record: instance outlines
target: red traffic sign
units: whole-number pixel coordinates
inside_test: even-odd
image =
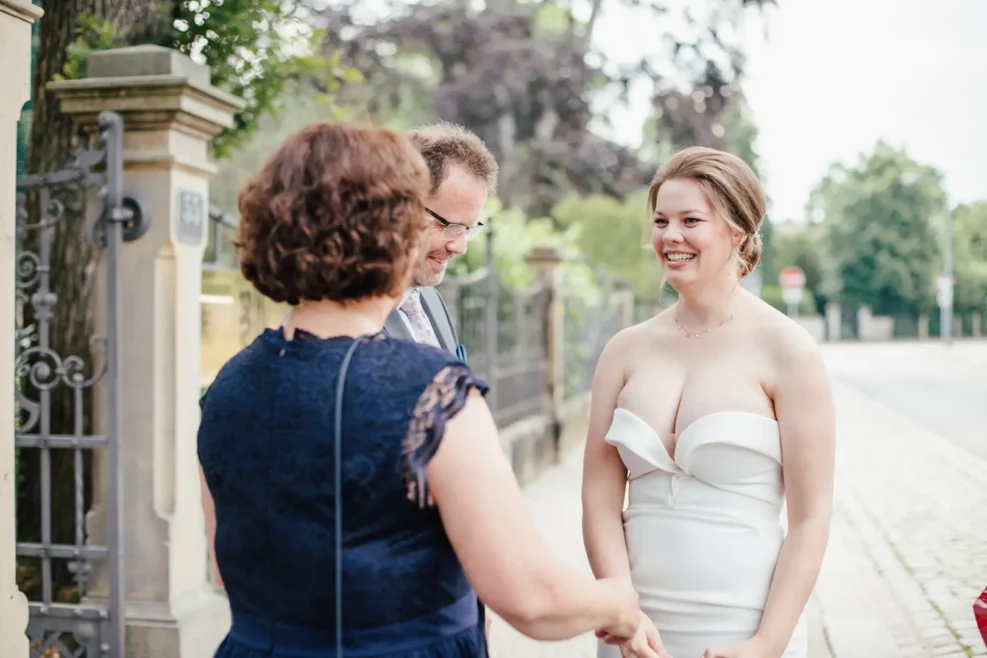
[[[792,290],[804,288],[806,280],[804,271],[800,268],[795,266],[790,266],[781,270],[779,277],[780,285],[782,289],[787,289]]]

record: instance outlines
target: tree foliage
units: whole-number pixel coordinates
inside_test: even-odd
[[[959,313],[976,312],[982,313],[987,305],[987,200],[973,203],[959,205],[953,211],[953,220],[955,263],[955,308]]]
[[[605,267],[610,275],[628,281],[637,299],[657,303],[662,287],[662,272],[650,243],[649,222],[646,209],[647,190],[640,189],[622,201],[602,195],[582,197],[571,196],[561,201],[552,211],[553,216],[560,225],[574,232],[576,243],[586,261],[596,268]]]
[[[953,223],[958,245],[962,247],[965,257],[978,262],[987,262],[987,201],[981,201],[973,203],[958,205],[953,211]]]
[[[235,116],[235,125],[215,138],[211,145],[216,156],[228,155],[251,135],[264,115],[277,113],[294,94],[287,93],[296,85],[309,86],[324,95],[337,92],[344,82],[358,82],[361,76],[355,70],[339,65],[340,52],[321,53],[318,46],[322,39],[322,32],[311,29],[307,21],[307,5],[294,0],[174,0],[175,21],[170,33],[162,35],[160,43],[198,59],[210,68],[213,84],[245,100],[248,106]],[[299,41],[310,47],[300,49]]]
[[[591,120],[606,120],[594,112],[592,101],[598,94],[613,88],[622,96],[635,78],[648,77],[657,89],[667,90],[676,82],[669,72],[690,72],[682,84],[705,88],[712,79],[716,83],[709,104],[712,108],[742,71],[742,56],[720,36],[725,19],[761,2],[707,0],[708,5],[722,7],[694,25],[693,35],[685,42],[671,32],[655,35],[667,44],[667,68],[660,72],[649,58],[624,66],[610,65],[605,54],[592,50],[592,29],[604,0],[595,0],[590,18],[581,22],[565,4],[552,2],[524,3],[503,0],[474,5],[453,0],[440,0],[434,3],[395,3],[388,17],[370,16],[355,0],[333,0],[320,12],[326,28],[326,48],[343,52],[342,62],[362,72],[368,84],[353,97],[363,101],[368,115],[376,120],[401,112],[415,113],[419,119],[435,117],[463,124],[477,133],[490,145],[503,169],[501,194],[507,205],[519,205],[535,216],[543,216],[564,195],[571,192],[622,197],[646,183],[654,169],[631,150],[597,136],[590,129]],[[661,1],[650,5],[662,18],[672,10]],[[672,24],[668,21],[658,20],[659,27]]]
[[[325,94],[338,91],[343,82],[358,82],[359,72],[339,65],[340,52],[322,54],[320,47],[323,35],[308,24],[308,5],[295,0],[144,0],[144,16],[169,17],[156,19],[137,31],[120,22],[118,14],[107,15],[99,5],[79,15],[75,38],[66,48],[65,64],[55,78],[85,78],[87,56],[94,51],[140,44],[157,45],[174,49],[209,67],[213,84],[246,101],[246,107],[234,117],[235,125],[219,134],[210,144],[217,157],[229,155],[253,135],[262,116],[278,112],[295,93],[295,86],[301,84]]]
[[[904,151],[879,141],[871,153],[862,155],[855,166],[835,164],[812,193],[811,208],[825,218],[826,246],[832,260],[834,276],[833,286],[841,303],[848,306],[870,306],[875,314],[916,314],[930,310],[933,303],[936,278],[941,270],[941,240],[937,232],[945,213],[946,201],[939,172],[914,160]]]
[[[659,294],[660,273],[650,250],[642,248],[642,234],[647,221],[642,189],[650,180],[657,164],[674,150],[695,143],[734,151],[759,172],[755,124],[739,87],[743,70],[740,50],[721,35],[723,26],[741,16],[747,2],[705,0],[715,11],[704,21],[685,21],[689,34],[676,35],[671,9],[660,2],[648,10],[660,15],[656,24],[666,29],[666,62],[660,67],[649,57],[629,66],[616,66],[591,47],[594,19],[610,0],[597,0],[588,19],[579,21],[564,3],[486,2],[481,8],[450,0],[433,3],[395,2],[387,15],[363,10],[362,4],[345,0],[330,0],[315,23],[324,30],[326,52],[342,52],[341,62],[361,72],[365,83],[344,89],[338,97],[337,112],[345,118],[403,130],[438,118],[462,123],[478,133],[491,147],[501,165],[500,202],[509,210],[496,212],[498,259],[521,258],[513,244],[524,242],[514,230],[515,209],[524,221],[535,223],[550,215],[554,228],[569,231],[581,256],[593,268],[603,267],[634,282],[637,292],[650,300]],[[599,100],[619,96],[633,81],[644,79],[656,95],[678,89],[705,88],[713,77],[719,82],[703,113],[691,115],[672,139],[660,130],[659,117],[647,120],[645,147],[637,151],[617,145],[592,132],[591,124],[607,120]],[[311,104],[297,97],[300,108],[289,110],[287,122],[266,121],[264,131],[224,164],[214,184],[214,200],[229,207],[242,180],[292,127],[313,119]],[[482,265],[482,249],[474,245],[456,267],[462,270]],[[771,262],[771,226],[764,227],[766,265]]]

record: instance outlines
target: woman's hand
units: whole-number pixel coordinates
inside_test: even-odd
[[[608,644],[620,646],[622,658],[672,658],[665,650],[660,640],[660,636],[651,619],[644,612],[639,612],[637,629],[631,637],[622,639],[609,634],[602,630],[596,632],[596,636]]]
[[[632,638],[619,644],[622,658],[672,658],[665,650],[661,642],[659,634],[652,620],[641,611],[638,630]]]
[[[618,641],[630,639],[637,633],[640,622],[639,597],[628,579],[621,578],[605,578],[597,581],[600,586],[604,587],[609,596],[609,600],[614,602],[618,607],[616,611],[615,623],[598,631],[614,638]]]

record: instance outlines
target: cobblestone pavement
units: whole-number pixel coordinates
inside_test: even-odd
[[[914,419],[933,417],[921,408],[904,416],[874,398],[882,394],[864,395],[842,384],[837,387],[838,441],[837,523],[848,532],[833,532],[836,537],[851,543],[842,554],[831,546],[817,592],[827,633],[837,658],[860,656],[987,656],[987,648],[977,632],[971,604],[987,584],[987,461]],[[980,391],[980,406],[987,402],[987,342],[958,345],[959,349],[932,359],[910,357],[937,352],[938,348],[922,344],[878,346],[855,355],[852,364],[846,361],[847,351],[836,349],[826,351],[831,371],[837,380],[847,379],[851,368],[868,369],[868,353],[883,361],[889,353],[901,356],[894,361],[912,377],[918,368],[928,367],[927,376],[947,383],[950,371],[969,376],[971,364],[980,368],[974,384]],[[972,418],[975,412],[965,407],[970,401],[939,399],[933,389],[924,399],[913,395],[913,404],[955,405],[955,416]],[[973,423],[966,428],[968,439],[987,443],[987,426]],[[869,638],[876,648],[869,652],[860,649],[859,638]],[[863,580],[872,580],[873,568],[881,576],[869,586]]]
[[[910,352],[907,344],[848,351],[840,346],[826,349],[827,360],[834,375],[838,422],[837,491],[831,539],[819,581],[808,610],[811,629],[810,658],[954,658],[987,656],[987,650],[976,629],[971,604],[987,584],[987,461],[844,382],[844,375],[854,367],[862,372],[902,362],[897,357],[888,359],[886,350]],[[559,464],[524,489],[530,510],[555,554],[589,573],[580,533],[580,449],[575,449]],[[595,658],[595,640],[590,634],[564,642],[542,643],[526,639],[499,619],[493,621],[492,658]],[[948,358],[933,360],[936,371],[975,363],[987,365],[987,342],[962,348]],[[983,401],[987,403],[987,366],[979,383]],[[968,427],[987,443],[987,426]]]

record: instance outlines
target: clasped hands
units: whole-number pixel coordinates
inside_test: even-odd
[[[622,658],[774,658],[782,653],[761,637],[757,636],[742,642],[707,649],[701,656],[672,656],[663,647],[659,633],[652,620],[638,608],[634,617],[625,618],[623,622],[613,627],[597,630],[595,635],[609,645],[618,645],[621,651]],[[637,607],[636,593],[633,606]]]
[[[620,646],[622,658],[679,658],[673,657],[664,649],[658,632],[650,618],[642,612],[641,619],[638,629],[633,636],[622,640],[602,630],[596,631],[596,636],[608,644]],[[707,649],[700,658],[767,658],[774,655],[756,638],[743,642]]]
[[[636,627],[630,635],[619,636],[607,629],[596,630],[596,636],[611,645],[618,645],[621,651],[622,658],[672,658],[662,646],[659,634],[651,619],[641,611],[638,611]]]
[[[596,631],[596,636],[611,645],[619,645],[623,658],[672,658],[662,647],[658,632],[650,618],[639,609],[639,597],[628,578],[604,578],[599,581],[609,592],[609,599],[620,612],[613,625]]]

